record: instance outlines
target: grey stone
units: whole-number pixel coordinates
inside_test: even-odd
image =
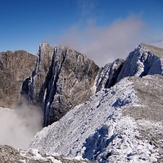
[[[20,101],[21,92],[22,88],[22,84],[26,78],[28,78],[33,70],[35,66],[35,62],[37,57],[25,51],[21,50],[13,52],[10,51],[2,52],[0,54],[0,106],[4,107],[15,108],[18,104]]]
[[[87,100],[88,100],[90,96],[94,94],[94,90],[91,88],[94,86],[94,82],[98,72],[99,68],[96,64],[85,56],[70,48],[65,46],[58,46],[54,48],[46,43],[41,43],[39,50],[39,57],[37,61],[35,69],[32,74],[29,82],[28,83],[29,89],[28,96],[31,102],[35,104],[36,103],[40,103],[42,107],[44,114],[44,127],[58,120],[63,116],[71,109],[75,106],[82,103]]]
[[[124,61],[123,59],[116,59],[113,63],[107,64],[103,67],[100,70],[97,76],[96,83],[96,92],[97,92],[104,88],[109,88],[114,85],[115,85],[117,78],[120,72],[123,65]]]
[[[36,154],[29,150],[29,151],[22,150],[18,150],[10,146],[6,145],[0,145],[0,162],[3,163],[25,163],[23,162],[32,163],[54,163],[54,161],[53,160],[62,162],[63,163],[91,163],[91,162],[85,159],[78,160],[74,158],[67,158],[61,155],[56,156],[42,155],[39,153],[38,152],[39,158]]]

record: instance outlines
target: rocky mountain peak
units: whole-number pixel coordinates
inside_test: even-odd
[[[129,54],[124,63],[120,73],[119,74],[117,78],[117,82],[121,80],[123,78],[127,76],[137,76],[141,77],[150,74],[150,75],[157,74],[163,74],[163,61],[162,57],[163,49],[155,47],[150,45],[140,44],[136,49]]]
[[[94,82],[99,69],[99,67],[92,61],[84,55],[66,46],[59,46],[53,47],[46,43],[41,43],[39,49],[38,58],[36,63],[36,67],[31,76],[31,80],[29,80],[33,82],[27,84],[30,91],[28,92],[30,99],[31,103],[41,103],[41,107],[43,108],[44,114],[44,126],[48,125],[60,119],[67,112],[75,106],[87,100],[95,91],[91,88],[94,86]]]
[[[37,57],[25,51],[21,50],[16,50],[18,51],[10,52],[12,51],[1,52],[0,55],[0,105],[4,107],[6,107],[15,108],[18,104],[20,101],[20,96],[22,88],[22,84],[25,80],[25,79],[29,77],[34,68],[36,59]]]
[[[140,48],[142,51],[151,53],[161,58],[163,57],[163,49],[155,46],[149,45],[142,43],[137,47]]]
[[[55,152],[73,157],[78,156],[89,159],[91,161],[97,161],[102,163],[119,161],[122,162],[162,162],[163,154],[162,139],[163,135],[161,131],[163,130],[162,120],[163,114],[162,110],[163,106],[162,102],[163,90],[162,86],[163,82],[163,49],[149,45],[141,44],[129,54],[126,60],[121,59],[117,59],[112,63],[107,63],[104,67],[100,68],[91,60],[84,55],[69,47],[60,45],[53,47],[47,43],[41,43],[39,47],[38,56],[34,56],[24,51],[9,52],[9,51],[0,53],[0,102],[1,106],[9,106],[18,104],[20,95],[27,97],[29,103],[39,105],[43,109],[44,126],[49,126],[42,129],[35,137],[32,141],[30,147],[39,149],[39,153],[34,153],[40,157],[44,157],[46,153],[51,154]],[[5,146],[1,146],[1,151],[9,158],[7,150],[15,150]],[[16,152],[14,158],[19,159],[21,153]],[[29,159],[24,155],[23,159]]]

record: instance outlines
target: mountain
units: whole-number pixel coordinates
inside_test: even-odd
[[[0,88],[2,90],[0,94],[0,106],[5,107],[11,107],[15,108],[24,103],[24,99],[28,100],[27,101],[28,105],[36,105],[42,108],[44,117],[43,126],[46,126],[58,120],[64,115],[71,109],[77,105],[89,99],[90,96],[94,94],[95,90],[92,88],[99,69],[99,68],[93,61],[89,59],[84,55],[68,47],[64,46],[59,46],[53,47],[47,43],[41,43],[39,47],[39,51],[37,57],[24,51],[17,51],[13,52],[13,53],[9,51],[0,53],[0,73],[1,77],[0,82],[1,83]]]
[[[152,75],[154,74],[158,74],[162,75],[163,71],[163,58],[162,60],[163,54],[163,49],[155,47],[150,45],[140,44],[134,51],[130,53],[125,62],[119,75],[118,76],[117,81],[119,81],[123,78],[127,76],[137,76],[141,77],[146,75],[148,74]]]
[[[163,114],[163,105],[162,100],[163,94],[162,59],[162,49],[143,44],[141,44],[132,52],[131,52],[125,61],[120,59],[117,60],[111,64],[107,64],[105,67],[100,69],[95,81],[96,89],[96,93],[87,101],[71,110],[58,121],[49,126],[42,129],[34,138],[31,142],[30,148],[35,148],[44,154],[45,153],[51,154],[55,152],[69,156],[81,156],[92,161],[96,160],[103,163],[108,162],[163,162],[163,148],[162,144],[163,140],[163,124],[162,120]]]
[[[126,77],[114,86],[109,89],[103,89],[90,98],[90,100],[68,112],[62,119],[45,128],[35,136],[31,143],[30,148],[36,148],[42,153],[46,153],[51,154],[55,152],[68,156],[72,156],[74,157],[79,155],[92,161],[105,162],[111,162],[120,160],[120,162],[131,161],[140,162],[144,160],[148,162],[158,161],[162,159],[163,151],[162,141],[163,133],[163,127],[161,122],[163,113],[163,102],[162,104],[163,89],[161,85],[163,84],[163,76],[147,76],[142,78],[134,77]]]
[[[29,82],[26,83],[26,86],[28,89],[27,93],[30,101],[35,104],[36,103],[41,103],[41,106],[44,113],[44,126],[49,125],[58,120],[63,116],[71,109],[89,99],[90,96],[94,94],[94,89],[92,89],[96,76],[98,72],[99,68],[96,64],[85,56],[70,48],[65,46],[57,46],[54,48],[46,43],[42,43],[39,48],[38,58],[36,64],[36,66],[30,78]]]
[[[135,76],[142,77],[149,74],[150,75],[158,74],[162,75],[163,73],[163,49],[151,45],[141,44],[129,54],[125,61],[122,59],[116,59],[113,63],[107,64],[103,67],[105,68],[101,68],[97,77],[96,87],[97,91],[101,89],[102,88],[109,88],[118,82],[125,77],[130,76]]]
[[[29,77],[31,73],[34,68],[36,59],[36,56],[29,53],[25,51],[21,50],[13,52],[10,51],[2,52],[0,54],[0,106],[4,107],[15,108],[20,102],[21,97],[22,83],[23,83],[25,79]]]
[[[3,77],[1,80],[3,85],[1,94],[5,100],[0,103],[1,106],[12,105],[20,105],[25,98],[28,102],[28,106],[32,105],[40,107],[43,112],[43,126],[48,126],[41,129],[31,141],[29,151],[38,151],[34,155],[38,152],[40,157],[48,156],[52,156],[57,152],[59,156],[64,155],[67,157],[81,157],[92,161],[96,161],[100,163],[111,162],[163,162],[163,118],[163,105],[162,101],[163,93],[163,49],[151,45],[141,44],[129,54],[125,60],[121,59],[116,59],[113,63],[109,63],[100,68],[92,61],[82,54],[66,46],[59,46],[53,47],[46,43],[41,43],[39,49],[38,56],[28,55],[33,57],[31,61],[26,63],[26,59],[22,59],[22,66],[16,66],[17,60],[19,64],[20,60],[14,58],[12,62],[7,60],[5,64],[11,63],[9,74],[14,74],[13,81],[17,81],[18,76],[25,70],[19,84],[9,84],[10,88],[6,87],[5,82],[11,82]],[[7,97],[6,90],[13,90],[14,97],[12,102],[12,95],[10,102],[6,101]],[[1,65],[3,71],[1,75],[7,74],[8,69]],[[4,60],[2,60],[2,65],[4,65]],[[31,63],[30,67],[27,63]],[[25,68],[21,68],[24,64]],[[15,94],[14,90],[17,90]]]

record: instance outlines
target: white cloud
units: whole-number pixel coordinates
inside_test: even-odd
[[[78,25],[74,25],[72,26],[68,29],[58,38],[57,39],[57,44],[60,44],[69,46],[86,55],[93,60],[100,66],[104,66],[106,63],[111,62],[115,59],[120,58],[125,58],[131,50],[140,43],[141,43],[141,32],[143,28],[144,24],[140,17],[141,16],[137,16],[133,15],[131,16],[130,16],[125,19],[119,19],[113,22],[112,24],[104,26],[97,26],[94,20],[89,20],[86,27],[82,28]]]
[[[8,109],[4,108],[0,108],[0,131],[1,129],[0,138],[0,145],[10,145],[16,148],[24,149],[28,148],[30,141],[39,130],[41,130],[42,126],[42,116],[41,111],[37,108],[33,106],[34,107],[29,107],[28,105],[24,104],[21,107],[15,110]]]

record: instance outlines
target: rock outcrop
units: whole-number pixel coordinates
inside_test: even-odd
[[[54,48],[46,43],[41,43],[39,50],[39,56],[36,65],[35,69],[32,74],[29,81],[26,85],[28,86],[28,91],[27,93],[32,103],[41,103],[44,114],[44,127],[60,119],[64,115],[71,109],[77,105],[80,104],[89,99],[90,96],[93,95],[94,91],[92,88],[94,86],[94,82],[98,72],[99,68],[96,64],[85,56],[72,49],[68,47],[62,46],[58,46]]]
[[[162,49],[150,45],[140,44],[134,51],[130,53],[126,60],[120,59],[115,60],[114,62],[106,65],[102,68],[100,68],[92,61],[85,56],[70,48],[65,46],[59,46],[53,47],[46,43],[41,43],[39,49],[38,56],[35,56],[23,51],[0,53],[0,73],[1,77],[0,81],[1,85],[0,102],[1,106],[10,107],[14,107],[18,104],[20,97],[20,93],[26,97],[29,103],[38,105],[42,108],[44,117],[44,127],[58,120],[77,105],[86,101],[95,93],[105,88],[109,88],[113,86],[123,78],[129,76],[135,76],[142,77],[149,74],[163,74],[163,60]]]
[[[1,106],[12,107],[19,103],[21,94],[27,98],[28,102],[34,105],[40,105],[43,111],[44,121],[44,126],[49,126],[42,129],[35,137],[30,144],[31,152],[20,152],[8,146],[0,146],[0,155],[2,152],[1,162],[6,161],[5,158],[10,160],[34,162],[37,156],[42,159],[37,161],[51,161],[59,158],[46,155],[46,153],[51,154],[55,152],[69,156],[81,156],[92,161],[97,161],[102,163],[118,161],[123,162],[163,162],[163,141],[162,136],[163,124],[163,104],[162,100],[163,94],[163,49],[158,48],[150,45],[140,44],[134,51],[130,53],[126,60],[118,59],[100,69],[96,64],[85,56],[70,48],[65,46],[59,46],[53,47],[46,43],[42,43],[39,48],[38,58],[24,51],[8,52],[0,53],[0,73],[1,77],[0,82],[0,102]],[[37,148],[41,154],[32,149]],[[12,153],[14,157],[8,155]],[[64,162],[64,158],[59,156]]]
[[[127,76],[136,76],[141,77],[146,75],[150,75],[157,74],[163,75],[163,49],[156,47],[150,45],[140,44],[135,50],[131,52],[125,61],[121,70],[117,78],[117,82],[121,80],[123,78]]]
[[[33,70],[35,66],[35,62],[37,57],[25,51],[19,50],[20,51],[10,52],[12,51],[1,52],[0,55],[0,106],[12,108],[16,107],[20,101],[20,97],[22,88],[22,84],[26,78],[28,78]]]
[[[110,88],[110,87],[115,85],[118,82],[125,77],[130,76],[135,76],[142,77],[147,75],[151,75],[158,74],[163,75],[163,49],[151,45],[141,44],[138,47],[130,53],[126,59],[127,60],[120,59],[116,59],[113,63],[107,64],[103,67],[100,70],[97,76],[96,83],[96,92],[97,92],[104,88]]]
[[[97,76],[96,83],[96,92],[97,92],[104,88],[110,88],[110,87],[115,85],[116,83],[117,78],[120,72],[123,65],[124,61],[123,59],[116,59],[113,63],[107,64],[103,67],[100,70]]]
[[[52,156],[48,155],[41,155],[38,151],[34,150],[18,150],[10,146],[4,145],[5,146],[0,145],[0,162],[3,163],[91,163],[91,162],[85,159],[69,158],[67,158],[61,155],[56,155],[58,154]]]

